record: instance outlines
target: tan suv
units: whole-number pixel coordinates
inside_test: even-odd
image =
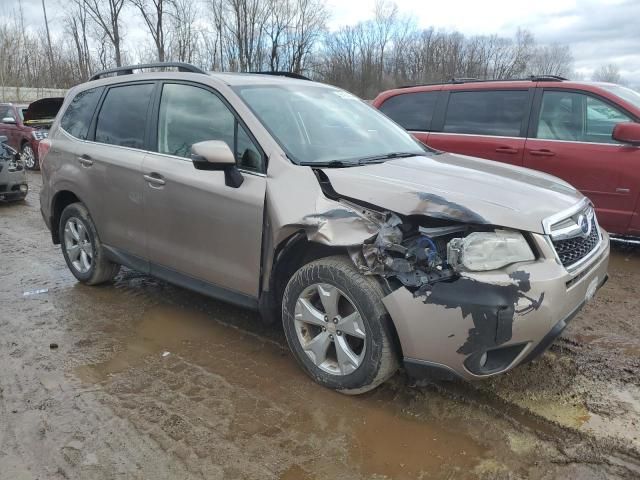
[[[72,273],[82,282],[92,285],[112,280],[121,264],[213,297],[258,310],[266,320],[282,319],[287,341],[300,366],[317,382],[349,394],[370,390],[392,375],[402,361],[410,375],[454,374],[470,380],[504,372],[541,354],[606,279],[610,241],[599,227],[591,203],[569,184],[543,173],[459,155],[441,153],[425,147],[381,113],[345,91],[306,80],[275,75],[205,73],[187,64],[167,64],[181,71],[133,73],[137,66],[105,71],[71,90],[40,152],[44,184],[41,195],[42,214]]]

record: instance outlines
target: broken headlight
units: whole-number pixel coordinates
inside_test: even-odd
[[[535,256],[523,235],[519,232],[503,230],[497,230],[493,232],[474,232],[463,238],[454,238],[447,245],[447,259],[449,264],[456,269],[462,269],[472,271],[485,271],[497,269],[513,263],[534,260]]]

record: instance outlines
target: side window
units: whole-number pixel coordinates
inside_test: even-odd
[[[380,106],[380,110],[400,125],[407,130],[422,131],[429,131],[431,126],[431,122],[440,91],[434,91],[432,92],[425,92],[401,94],[392,97],[388,99]]]
[[[612,138],[613,129],[617,123],[627,122],[631,122],[632,119],[615,108],[604,102],[591,96],[586,96],[586,113],[585,136],[585,141],[604,143],[617,143]]]
[[[527,90],[503,91],[455,91],[450,94],[443,130],[444,132],[482,135],[519,137],[524,119],[527,111],[529,95]]]
[[[71,135],[77,138],[85,140],[88,136],[89,127],[96,107],[104,88],[96,88],[83,91],[77,94],[73,99],[65,111],[61,120],[61,127]]]
[[[0,119],[5,118],[11,118],[15,120],[15,117],[13,109],[9,106],[3,106],[5,107],[0,107]]]
[[[134,148],[144,148],[144,139],[148,106],[154,86],[153,84],[137,84],[109,88],[97,118],[95,141],[103,143]]]
[[[234,115],[218,96],[203,88],[181,84],[165,84],[163,87],[158,120],[158,152],[189,158],[191,146],[195,143],[208,140],[217,140],[224,141],[234,153],[239,167],[257,171],[261,170],[262,157],[247,133],[237,120]]]
[[[609,143],[614,143],[611,136],[615,124],[632,120],[629,117],[602,101],[588,95],[574,92],[562,91],[545,91],[543,96],[536,137],[542,139],[584,142]]]

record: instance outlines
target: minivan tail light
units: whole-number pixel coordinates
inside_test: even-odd
[[[38,159],[41,166],[43,165],[45,158],[49,151],[51,147],[51,140],[47,139],[44,139],[39,142],[38,147]]]

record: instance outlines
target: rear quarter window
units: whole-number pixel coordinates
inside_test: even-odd
[[[444,125],[443,132],[497,136],[507,136],[516,137],[520,136],[522,124],[528,109],[529,91],[525,90],[495,91],[455,91],[450,94]]]
[[[407,130],[420,131],[426,131],[430,130],[431,122],[438,98],[439,91],[421,92],[401,94],[392,97],[388,99],[380,106],[380,110],[397,123]]]
[[[61,120],[61,127],[68,133],[77,138],[85,140],[88,136],[89,127],[96,107],[102,93],[103,87],[80,91],[73,99],[65,111]]]

